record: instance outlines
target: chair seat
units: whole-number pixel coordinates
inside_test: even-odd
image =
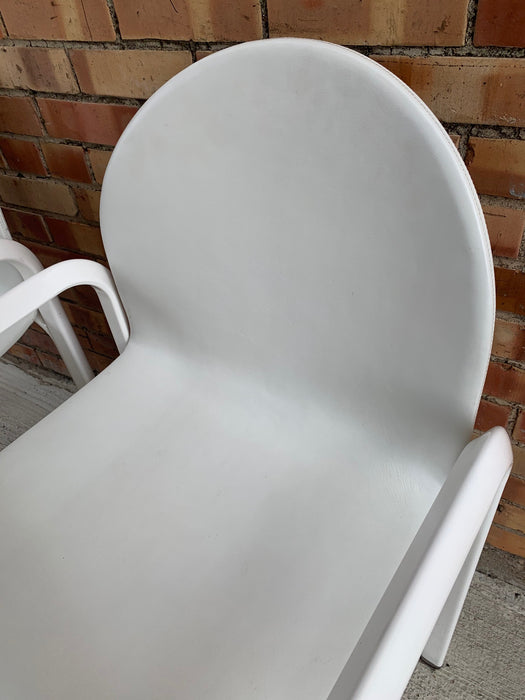
[[[101,698],[247,699],[251,698],[316,699],[327,697],[434,498],[438,485],[408,465],[397,465],[386,444],[342,416],[300,400],[283,400],[248,379],[234,378],[225,368],[206,369],[161,357],[153,363],[148,349],[130,346],[107,371],[21,438],[12,452],[7,448],[0,480],[1,600],[0,696],[15,700]],[[105,410],[93,413],[92,391]]]

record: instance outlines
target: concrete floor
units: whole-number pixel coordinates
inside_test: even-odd
[[[444,667],[437,671],[419,662],[402,700],[466,700],[484,698],[494,700],[525,700],[525,560],[486,546],[481,558]],[[0,361],[0,450],[69,397],[74,390],[72,383],[52,373]]]

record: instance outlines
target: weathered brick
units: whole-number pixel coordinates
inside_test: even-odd
[[[78,93],[78,89],[68,57],[63,49],[5,46],[0,48],[0,87],[12,89],[26,89],[38,91],[51,92]]]
[[[518,314],[525,315],[525,273],[497,267],[494,269],[496,288],[496,308],[499,310],[512,312]]]
[[[39,215],[28,213],[6,208],[2,209],[11,235],[15,238],[20,238],[45,242],[49,242],[51,239],[44,225],[42,217]]]
[[[513,366],[507,364],[490,362],[483,392],[484,394],[505,400],[525,404],[525,371]]]
[[[474,46],[494,46],[525,47],[525,3],[521,0],[479,0],[477,10],[474,40]]]
[[[481,400],[474,428],[484,432],[495,426],[501,426],[505,427],[511,411],[511,407],[499,405],[485,400]]]
[[[504,58],[452,57],[440,57],[371,56],[400,78],[420,96],[440,120],[447,122],[516,126],[525,126],[525,62],[521,59]]]
[[[0,178],[0,196],[6,203],[53,212],[66,215],[75,215],[77,211],[77,206],[67,185],[43,179],[36,180],[3,175]]]
[[[499,206],[484,204],[483,209],[488,230],[493,255],[514,258],[518,257],[520,247],[523,234],[525,227],[525,210]]]
[[[84,285],[78,285],[67,290],[61,294],[61,298],[64,300],[83,307],[100,312],[101,308],[100,302],[96,293],[92,287]],[[86,253],[82,252],[80,255],[74,254],[78,257],[86,257]],[[92,348],[90,344],[88,348]]]
[[[41,363],[35,350],[20,343],[18,343],[13,346],[9,349],[9,354],[15,357],[29,362],[34,365],[41,366]]]
[[[88,333],[89,340],[92,348],[96,352],[111,358],[114,358],[118,356],[118,351],[112,336],[104,336]]]
[[[467,21],[468,0],[398,0],[335,0],[328,3],[317,0],[267,0],[270,36],[297,36],[329,40],[335,43],[373,45],[455,46],[464,44]]]
[[[217,53],[217,51],[209,50],[197,50],[196,53],[196,60],[198,61],[214,53]]]
[[[100,311],[101,309],[99,301],[96,293],[92,287],[83,285],[79,285],[71,288],[63,292],[60,296],[62,300],[93,310]],[[83,253],[75,253],[74,256],[84,258],[88,257],[86,253],[82,252]],[[94,256],[88,256],[91,258]]]
[[[93,333],[105,335],[110,335],[109,327],[103,313],[84,308],[78,305],[67,302],[63,304],[70,322]]]
[[[88,149],[88,153],[95,180],[100,184],[102,184],[105,171],[112,153],[110,150]]]
[[[71,145],[46,142],[42,144],[42,148],[49,170],[53,175],[67,179],[87,183],[91,183],[91,177],[86,164],[82,147]]]
[[[9,168],[20,172],[31,173],[37,175],[45,175],[46,171],[38,148],[36,144],[30,141],[5,137],[0,137],[0,148]]]
[[[35,136],[40,136],[43,132],[41,123],[35,108],[30,98],[26,97],[0,96],[0,131]]]
[[[98,222],[99,218],[100,200],[101,192],[96,190],[90,190],[82,188],[74,188],[75,195],[80,213],[86,220],[91,221]]]
[[[48,334],[44,332],[39,332],[37,324],[33,324],[19,341],[27,346],[53,354],[58,355],[59,353],[54,342]]]
[[[42,366],[49,370],[53,371],[61,375],[65,376],[69,376],[69,373],[65,364],[61,357],[40,350],[36,350],[37,354]]]
[[[510,502],[521,506],[525,506],[525,480],[511,476],[508,481],[501,497]]]
[[[136,107],[112,104],[101,104],[82,102],[73,102],[44,98],[39,98],[38,103],[49,135],[58,138],[78,140],[91,143],[98,143],[108,145],[115,145],[123,130],[137,111]]]
[[[512,469],[512,473],[524,479],[525,479],[525,448],[514,445],[512,446],[513,452],[514,461]]]
[[[252,0],[180,0],[176,5],[169,0],[114,0],[121,34],[126,39],[150,38],[211,41],[244,41],[262,38],[262,21],[259,3]]]
[[[80,49],[69,52],[82,92],[90,94],[142,98],[146,98],[177,73],[192,63],[191,52],[185,51],[125,50],[84,50]]]
[[[497,548],[521,557],[525,557],[525,536],[521,535],[518,533],[510,532],[496,525],[492,525],[487,540],[489,544]]]
[[[454,133],[449,134],[449,135],[453,143],[456,148],[459,148],[461,136],[459,134],[455,133]]]
[[[36,256],[40,261],[44,267],[47,267],[61,261],[72,259],[78,257],[84,257],[77,254],[46,245],[31,242],[27,242],[27,246]]]
[[[10,38],[91,41],[111,41],[116,38],[106,0],[3,0],[1,5],[2,15]]]
[[[97,374],[101,372],[105,369],[112,363],[115,358],[111,358],[86,349],[85,353],[91,367]]]
[[[104,257],[105,255],[99,228],[76,222],[71,222],[49,217],[45,217],[46,223],[55,243],[59,246],[65,248],[75,251],[89,253],[93,255]]]
[[[515,440],[519,442],[525,443],[525,414],[523,410],[524,409],[520,409],[514,429],[512,435]]]
[[[525,141],[510,139],[494,139],[471,137],[469,141],[466,163],[477,190],[480,194],[488,194],[521,199],[525,199]]]
[[[496,319],[492,352],[495,356],[518,361],[525,361],[525,326],[512,322],[501,319]]]
[[[511,529],[519,532],[525,534],[525,509],[513,505],[505,502],[501,502],[494,519],[494,523]]]

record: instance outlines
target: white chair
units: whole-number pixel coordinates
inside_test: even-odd
[[[0,336],[0,357],[9,350],[25,332],[34,321],[48,333],[54,342],[72,378],[78,387],[84,386],[94,376],[86,357],[59,300],[53,298],[12,326],[4,331]],[[9,290],[27,278],[40,272],[43,268],[39,260],[31,251],[21,244],[12,240],[3,214],[0,209],[0,295]]]
[[[132,328],[128,345],[109,368],[2,453],[0,461],[0,696],[28,700],[91,698],[119,700],[326,700],[399,698],[420,655],[440,666],[512,461],[509,439],[502,428],[469,442],[490,353],[494,316],[494,290],[491,254],[480,205],[459,154],[433,115],[406,86],[373,61],[338,46],[309,40],[281,39],[242,44],[205,58],[173,78],[143,106],[120,139],[105,176],[100,213],[104,244]],[[32,277],[0,299],[0,317],[5,328],[75,281],[105,286],[86,262],[68,261]],[[112,294],[104,302],[124,345],[125,321]]]

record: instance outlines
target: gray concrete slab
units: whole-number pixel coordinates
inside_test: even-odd
[[[404,696],[403,700],[467,700],[484,698],[494,700],[525,700],[525,560],[512,556],[489,547],[485,547],[452,642],[444,667],[438,671],[419,662]],[[0,449],[16,438],[70,396],[75,389],[72,383],[51,373],[0,361]]]
[[[22,368],[6,361],[0,361],[0,449],[6,446],[68,398],[75,389],[72,382],[51,372],[31,370],[27,367]]]
[[[525,700],[525,594],[524,589],[478,571],[475,575],[450,647],[445,664],[441,669],[433,669],[420,661],[404,695],[404,700],[434,700],[438,699],[463,700],[479,699],[504,700]]]

